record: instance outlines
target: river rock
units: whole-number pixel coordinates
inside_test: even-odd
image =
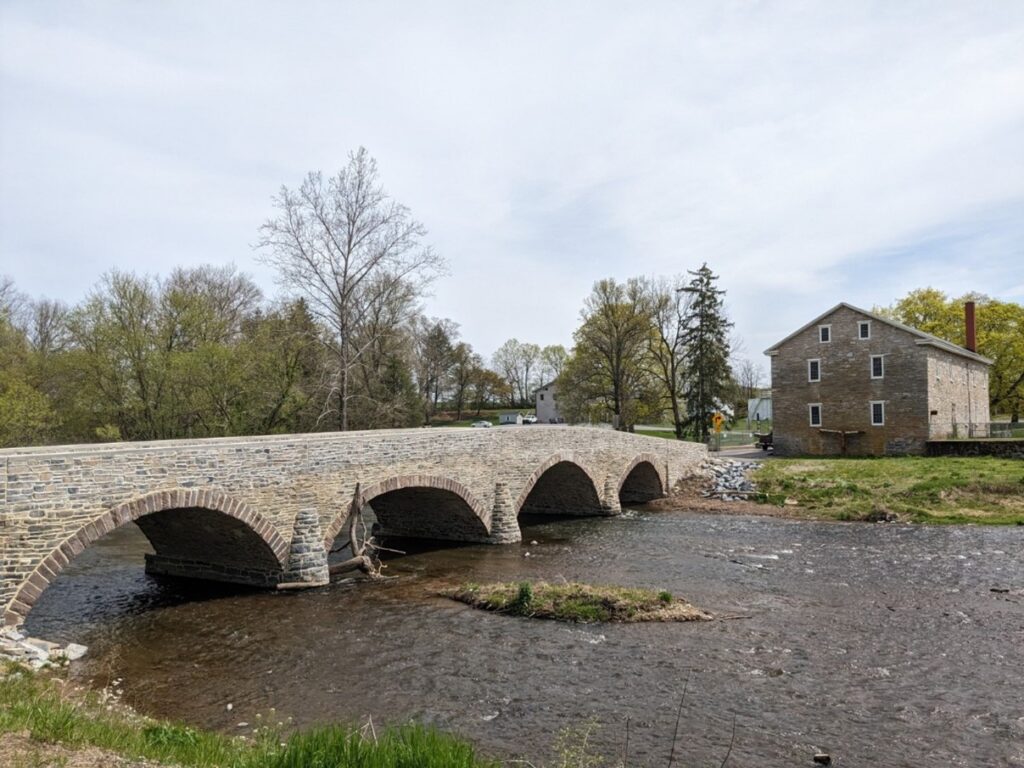
[[[29,638],[24,642],[28,645],[40,651],[47,656],[55,652],[60,650],[60,645],[56,643],[37,638]]]
[[[4,658],[28,665],[35,669],[79,659],[86,653],[87,647],[72,643],[63,648],[57,643],[38,638],[27,637],[19,631],[12,628],[1,628],[0,633],[0,658]]]
[[[750,461],[713,457],[708,457],[701,463],[701,472],[709,481],[709,487],[702,493],[706,497],[720,498],[724,501],[740,501],[745,500],[752,494],[756,492],[756,487],[749,477],[750,473],[762,464],[758,461]]]
[[[87,646],[75,643],[70,643],[63,648],[63,656],[69,661],[75,661],[81,659],[86,654],[88,650]]]

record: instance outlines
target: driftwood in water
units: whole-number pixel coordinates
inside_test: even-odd
[[[362,514],[363,504],[360,484],[356,485],[347,520],[348,542],[341,547],[331,550],[332,554],[341,551],[347,547],[351,549],[352,556],[348,559],[328,567],[330,576],[354,570],[359,571],[373,579],[382,578],[381,570],[382,566],[378,554],[380,548],[372,535],[368,536]]]

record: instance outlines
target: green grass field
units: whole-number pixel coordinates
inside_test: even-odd
[[[888,457],[884,458],[804,459],[770,459],[755,474],[760,503],[784,506],[795,515],[816,518],[847,520],[873,519],[894,513],[903,521],[937,523],[1024,524],[1024,461],[989,457]]]
[[[72,690],[70,685],[47,675],[22,671],[12,665],[0,670],[0,734],[17,734],[43,750],[50,744],[74,751],[99,750],[133,759],[144,759],[177,766],[232,768],[497,768],[497,762],[480,758],[470,745],[444,733],[417,725],[377,730],[373,738],[354,729],[337,726],[327,726],[297,733],[284,740],[276,727],[264,727],[249,738],[234,737],[168,722],[151,720],[110,702],[95,692]],[[64,764],[65,756],[54,761],[40,755],[11,763],[0,753],[0,763],[5,765],[44,766]],[[108,755],[97,755],[91,764],[104,765],[111,763]]]

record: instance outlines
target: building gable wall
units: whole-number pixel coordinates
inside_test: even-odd
[[[840,454],[843,449],[843,437],[828,430],[856,433],[846,435],[846,452],[853,455],[879,455],[887,453],[920,453],[924,451],[929,429],[928,348],[917,344],[914,335],[842,306],[819,322],[831,326],[831,341],[820,343],[818,324],[814,325],[780,345],[772,356],[773,431],[775,449],[780,454]],[[884,426],[874,426],[871,421],[871,401],[884,402]],[[870,358],[874,355],[883,355],[884,373],[882,379],[872,379]],[[812,403],[821,403],[821,427],[812,427],[809,423],[808,405]],[[820,360],[820,383],[808,382],[808,362],[811,358]],[[859,339],[859,321],[871,321],[870,339]]]

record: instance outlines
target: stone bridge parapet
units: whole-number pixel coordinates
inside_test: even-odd
[[[533,425],[490,429],[419,429],[48,447],[0,450],[0,597],[6,623],[19,623],[59,572],[96,539],[125,524],[136,522],[155,550],[146,560],[149,572],[268,586],[299,579],[322,584],[326,552],[342,528],[358,484],[361,500],[372,508],[385,534],[465,541],[508,543],[520,540],[517,518],[520,513],[592,515],[617,514],[621,504],[661,497],[676,480],[689,474],[706,455],[702,445],[591,428]]]

